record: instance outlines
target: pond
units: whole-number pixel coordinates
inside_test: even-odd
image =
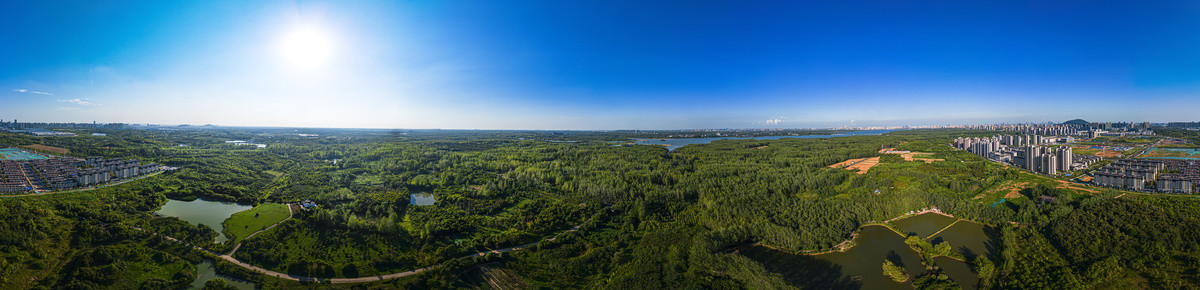
[[[436,199],[433,194],[423,193],[416,193],[410,195],[410,205],[425,206],[433,205],[436,203]]]
[[[785,138],[795,138],[804,139],[823,138],[842,137],[866,135],[878,135],[898,130],[867,130],[865,131],[858,131],[825,135],[777,136],[749,137],[721,137],[699,138],[685,138],[663,139],[638,139],[633,142],[640,145],[656,145],[665,146],[669,151],[686,145],[697,144],[705,144],[719,140],[743,140],[747,139],[760,140],[773,140]]]
[[[187,222],[194,224],[203,224],[212,228],[218,233],[215,242],[221,243],[229,239],[223,233],[223,227],[222,223],[234,213],[250,209],[251,206],[242,205],[231,203],[207,201],[200,199],[191,201],[170,200],[155,213],[164,216],[176,217]]]
[[[969,259],[978,256],[990,256],[993,252],[996,246],[988,233],[991,228],[981,224],[964,220],[957,223],[928,240],[935,244],[945,241]]]
[[[222,278],[226,280],[228,284],[233,286],[240,290],[254,290],[256,285],[250,282],[218,274],[216,272],[212,262],[208,260],[202,260],[201,262],[195,265],[197,271],[198,277],[189,285],[188,289],[202,289],[205,283],[216,278]]]
[[[916,234],[921,237],[926,238],[953,223],[957,219],[950,217],[933,213],[926,213],[898,220],[891,222],[893,227],[908,235]]]
[[[974,289],[978,289],[978,283],[979,281],[978,274],[973,271],[967,263],[944,256],[940,256],[933,259],[935,263],[943,270],[943,272],[964,289],[972,290]]]
[[[855,240],[856,245],[845,252],[836,252],[818,255],[795,255],[759,246],[746,247],[738,252],[743,255],[762,264],[770,271],[781,274],[789,282],[804,288],[837,289],[913,289],[908,283],[895,282],[883,274],[882,265],[885,258],[904,268],[911,275],[919,275],[925,271],[918,254],[904,243],[904,238],[887,228],[880,226],[867,226],[862,228]]]

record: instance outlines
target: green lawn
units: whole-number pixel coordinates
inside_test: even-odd
[[[1083,148],[1072,148],[1072,153],[1074,154],[1089,155],[1094,155],[1099,152],[1101,151],[1101,149]]]
[[[223,223],[225,235],[234,243],[253,233],[285,219],[290,215],[287,206],[283,204],[265,203],[254,207],[254,208],[234,214]]]
[[[1155,147],[1166,148],[1200,148],[1200,145],[1194,144],[1162,144]]]

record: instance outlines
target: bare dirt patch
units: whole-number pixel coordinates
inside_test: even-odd
[[[845,168],[856,163],[866,159],[868,158],[859,158],[857,159],[851,159],[828,166],[828,167],[833,168]]]
[[[1094,155],[1099,156],[1105,158],[1112,158],[1117,157],[1123,155],[1123,151],[1105,150],[1101,150],[1103,151],[1099,151]]]
[[[43,145],[37,144],[32,145],[26,145],[22,147],[31,149],[60,154],[69,154],[69,149],[58,147]]]
[[[1032,184],[1028,182],[1011,182],[999,188],[1000,192],[1008,191],[1003,198],[1016,198],[1021,196],[1020,190],[1027,187]]]
[[[828,166],[828,167],[833,168],[842,168],[850,170],[856,170],[858,174],[864,174],[871,168],[879,164],[879,157],[872,157],[866,158],[851,159]]]
[[[847,169],[853,169],[858,171],[857,174],[865,174],[871,168],[879,164],[879,157],[872,157],[864,160],[855,164],[848,166]]]
[[[917,155],[933,155],[933,153],[913,152],[909,153],[901,154],[905,161],[911,161],[918,160],[923,161],[927,163],[931,163],[937,161],[944,161],[944,159],[922,158],[916,159],[918,158],[913,158]]]
[[[895,148],[887,148],[879,150],[879,153],[888,154],[900,154],[902,158],[906,161],[922,161],[926,163],[931,163],[937,161],[944,161],[944,159],[922,158],[914,158],[915,156],[920,155],[933,155],[934,153],[919,152],[901,151],[896,151]]]
[[[1078,190],[1084,191],[1092,193],[1097,193],[1098,191],[1080,186],[1081,185],[1074,184],[1064,180],[1056,180],[1059,184],[1058,188],[1062,188]]]

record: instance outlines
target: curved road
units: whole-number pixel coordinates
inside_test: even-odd
[[[295,281],[312,282],[322,282],[327,281],[338,284],[347,283],[359,283],[388,280],[415,275],[444,265],[440,264],[403,272],[374,276],[353,278],[327,278],[309,277],[287,274],[274,271],[249,264],[236,259],[232,255],[241,245],[240,241],[229,254],[222,255],[201,247],[193,245],[169,236],[163,236],[153,233],[154,235],[162,237],[172,241],[190,246],[197,250],[205,252],[239,266],[259,273],[268,276]],[[576,231],[588,221],[584,221],[570,229],[546,238],[541,241],[523,245],[472,254],[460,257],[455,259],[461,259],[473,257],[481,257],[491,253],[499,253],[523,250],[529,247],[537,245],[543,242],[556,240],[557,237],[567,233]],[[270,229],[288,219],[285,219],[269,227],[252,234],[241,240],[248,239],[258,233]],[[289,219],[291,218],[291,206],[289,203]],[[142,230],[142,229],[135,227],[135,229]]]
[[[240,247],[243,242],[256,235],[260,233],[270,229],[293,217],[292,204],[285,204],[289,211],[289,216],[286,218],[270,226],[255,232],[245,237],[240,239],[238,244],[235,246],[229,254],[222,256],[232,256]]]

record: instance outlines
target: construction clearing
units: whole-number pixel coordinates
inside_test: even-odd
[[[69,154],[69,149],[58,147],[43,145],[37,144],[32,145],[26,145],[22,147],[35,150],[54,153],[59,154]]]
[[[839,168],[851,170],[856,170],[858,174],[864,174],[868,172],[871,168],[879,164],[879,157],[871,157],[869,158],[865,158],[851,159],[828,166],[828,167],[833,168]]]
[[[888,154],[899,154],[906,161],[922,161],[926,163],[931,163],[937,161],[944,161],[944,159],[940,159],[928,158],[925,156],[930,156],[935,153],[920,152],[902,151],[897,151],[893,148],[880,149],[879,153]],[[922,157],[917,158],[918,154]]]

